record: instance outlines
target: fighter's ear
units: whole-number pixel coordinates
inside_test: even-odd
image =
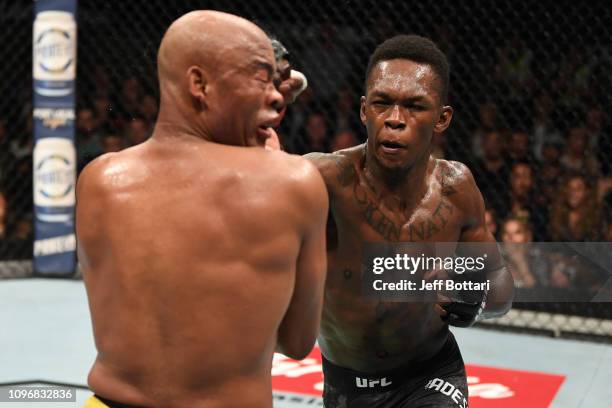
[[[365,112],[366,102],[366,98],[365,96],[361,96],[360,101],[360,117],[362,124],[366,125],[366,117]]]
[[[206,107],[207,103],[206,102],[208,81],[206,72],[199,66],[191,66],[187,71],[187,75],[189,91],[192,97],[200,103],[202,107]]]
[[[434,132],[438,133],[442,133],[443,131],[447,129],[451,122],[453,114],[453,107],[446,105],[442,107],[438,119],[434,126]]]

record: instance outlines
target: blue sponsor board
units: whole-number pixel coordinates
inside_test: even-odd
[[[74,269],[75,261],[76,240],[74,232],[74,224],[72,220],[67,222],[37,222],[35,230],[36,238],[34,245],[34,266],[37,274],[52,275],[64,275],[73,273]]]
[[[76,240],[74,230],[75,193],[76,175],[76,152],[74,140],[75,124],[75,100],[74,85],[76,74],[76,25],[75,20],[76,0],[38,0],[35,4],[33,43],[33,72],[34,90],[33,94],[34,106],[33,112],[35,140],[34,155],[34,194],[35,220],[34,269],[37,274],[46,275],[64,275],[73,273],[76,265]]]
[[[39,101],[35,106],[33,112],[35,134],[40,138],[45,137],[54,137],[65,138],[69,140],[73,140],[75,124],[75,112],[74,107],[66,107],[66,101],[59,102],[57,101]]]

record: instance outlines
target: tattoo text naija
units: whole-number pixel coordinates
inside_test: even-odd
[[[353,196],[355,201],[362,209],[362,213],[367,224],[387,241],[400,241],[402,225],[395,222],[385,215],[379,207],[378,203],[371,199],[358,181],[358,176],[353,163],[349,160],[343,160],[339,158],[335,161],[338,168],[337,180],[343,188],[353,185]],[[456,193],[456,189],[451,184],[452,180],[457,177],[458,173],[454,168],[445,166],[440,172],[441,198],[432,215],[423,220],[408,225],[408,240],[412,242],[421,241],[429,239],[439,232],[447,225],[449,215],[453,213],[453,207],[446,198]]]

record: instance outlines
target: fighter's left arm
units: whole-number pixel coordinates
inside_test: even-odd
[[[514,296],[514,282],[511,274],[505,266],[503,259],[495,239],[486,226],[485,217],[485,207],[483,198],[469,169],[461,164],[461,171],[462,175],[460,183],[462,184],[458,190],[462,196],[463,208],[465,214],[464,223],[459,240],[459,246],[464,248],[464,252],[472,252],[472,256],[484,256],[484,267],[479,280],[488,283],[488,289],[483,294],[482,308],[475,320],[502,316],[510,310]],[[472,246],[466,243],[479,243]]]

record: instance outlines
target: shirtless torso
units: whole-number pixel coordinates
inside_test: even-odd
[[[105,156],[88,167],[80,179],[77,221],[80,263],[83,269],[90,303],[98,356],[89,378],[90,387],[100,395],[126,403],[148,406],[230,406],[243,396],[239,406],[271,406],[270,368],[279,329],[291,301],[296,277],[296,261],[302,250],[304,256],[315,254],[317,248],[303,248],[312,218],[325,204],[314,194],[305,194],[310,185],[318,186],[316,170],[302,159],[279,152],[225,146],[197,140],[179,143],[169,149],[166,144],[155,139],[117,154]],[[293,335],[307,334],[313,327],[292,326]],[[312,316],[301,316],[304,322],[312,321]],[[216,399],[217,404],[203,404]]]
[[[360,275],[364,242],[454,242],[473,239],[485,233],[477,218],[482,200],[471,175],[465,166],[459,163],[430,158],[426,173],[426,188],[412,208],[400,208],[398,201],[384,200],[364,172],[365,156],[365,145],[330,154],[311,154],[307,156],[317,165],[325,180],[330,197],[330,206],[337,228],[338,239],[337,248],[328,254],[328,270],[322,326],[319,343],[325,357],[339,365],[367,372],[385,371],[415,361],[426,359],[437,353],[446,340],[448,324],[443,321],[432,303],[379,302],[364,300]]]

